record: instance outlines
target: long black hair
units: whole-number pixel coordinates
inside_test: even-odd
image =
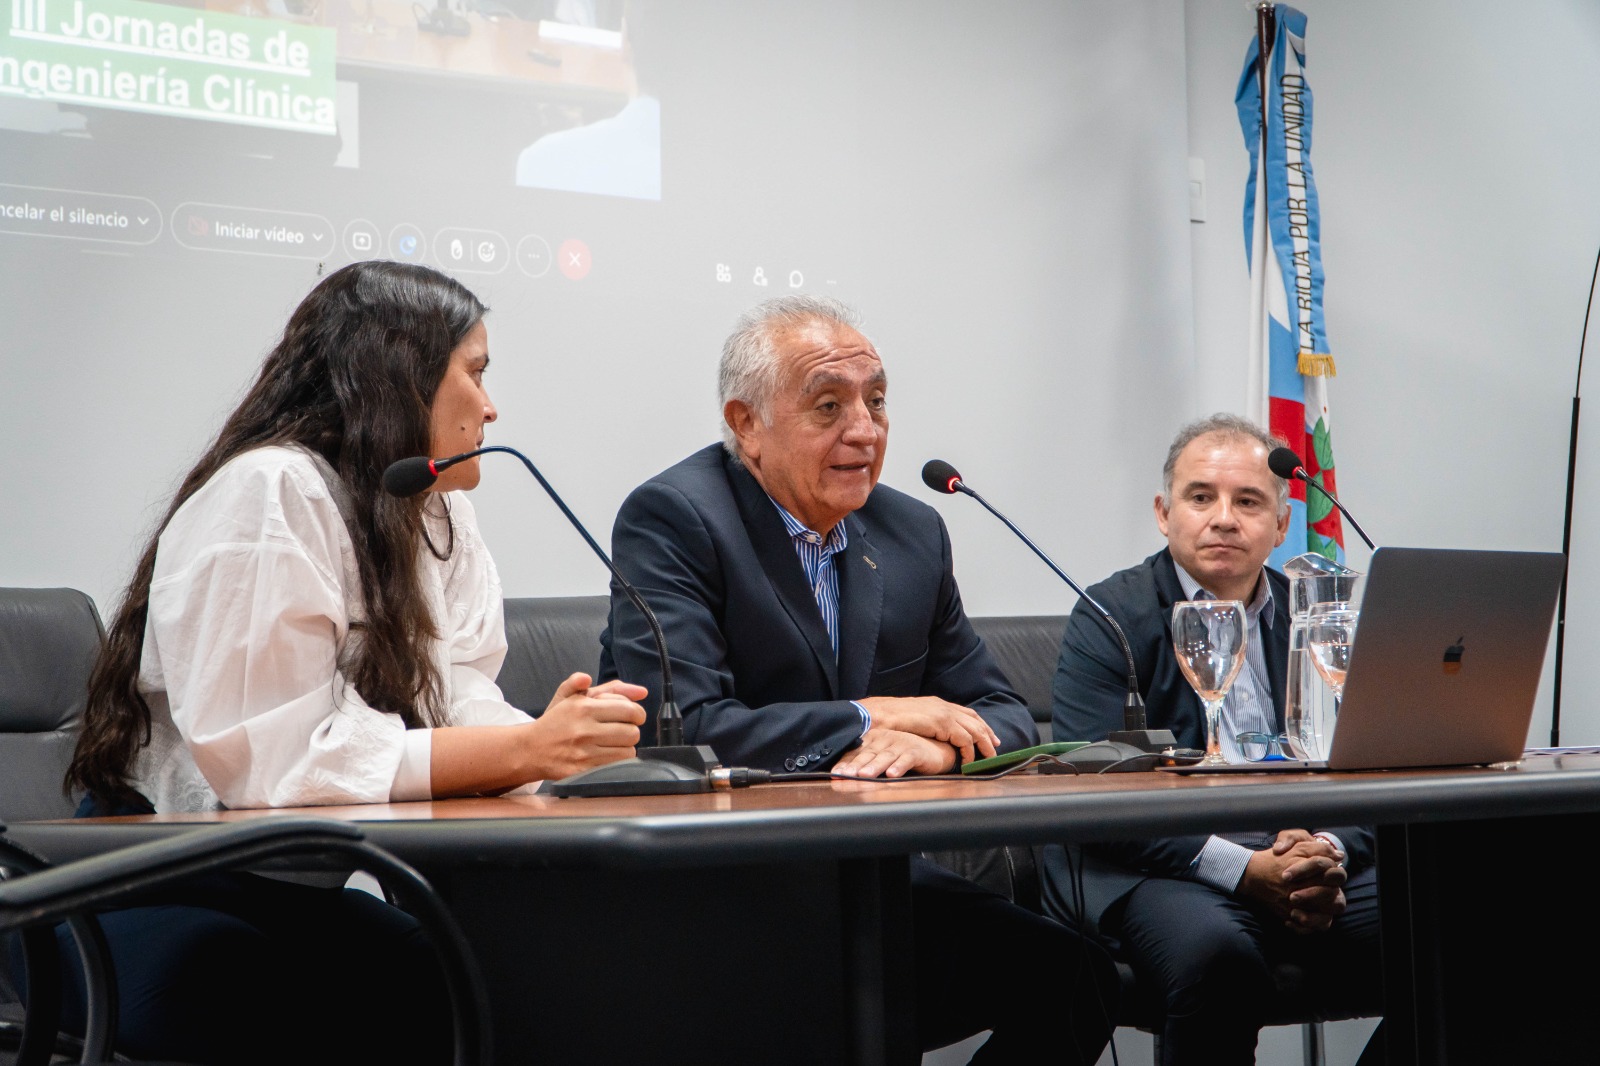
[[[430,452],[431,404],[455,349],[483,317],[486,307],[462,285],[437,271],[417,265],[369,260],[330,273],[301,302],[247,394],[184,480],[142,553],[91,675],[84,725],[68,774],[68,783],[108,800],[130,796],[129,770],[136,753],[150,740],[151,712],[137,685],[158,540],[177,510],[229,460],[257,446],[297,444],[321,454],[339,474],[350,494],[365,620],[343,672],[368,705],[400,715],[409,728],[440,724],[443,684],[428,649],[438,632],[419,583],[419,553],[426,542],[421,499],[400,500],[381,492],[381,472],[396,459]]]

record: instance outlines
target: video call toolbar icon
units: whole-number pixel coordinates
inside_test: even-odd
[[[519,242],[516,253],[517,264],[528,277],[537,278],[544,276],[548,271],[552,261],[552,257],[548,243],[540,235],[530,234],[523,237]]]
[[[776,280],[780,285],[786,281],[788,288],[795,290],[803,289],[806,285],[805,272],[798,268],[791,268],[786,275],[781,269],[769,278],[764,266],[759,265],[754,267],[750,282],[753,286],[763,288],[770,287]],[[731,284],[736,266],[725,262],[714,262],[714,278],[718,284]],[[839,283],[833,278],[827,278],[821,284],[834,288]]]
[[[344,229],[343,240],[347,254],[354,260],[358,260],[370,258],[377,253],[381,245],[381,236],[376,225],[365,219],[356,219],[348,223]]]
[[[135,245],[145,245],[154,242],[163,231],[164,217],[161,209],[152,201],[141,197],[66,189],[0,184],[0,233]]]
[[[227,205],[188,201],[174,208],[171,215],[173,236],[179,244],[190,250],[317,260],[327,259],[336,249],[335,228],[329,220],[319,215],[239,205]]]
[[[395,259],[408,262],[420,262],[425,255],[426,245],[424,236],[419,228],[408,223],[402,223],[392,229],[389,236],[390,255]]]
[[[580,280],[587,276],[592,266],[592,259],[590,249],[584,241],[576,238],[570,238],[563,242],[557,254],[558,266],[562,273],[571,280]]]
[[[445,228],[437,232],[432,240],[436,258],[445,269],[473,273],[498,273],[504,269],[509,255],[509,244],[503,236],[492,231],[461,228]]]

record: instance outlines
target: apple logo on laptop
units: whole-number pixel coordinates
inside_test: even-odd
[[[1456,641],[1447,647],[1443,654],[1443,669],[1446,674],[1454,674],[1459,673],[1464,652],[1464,636],[1458,636]]]

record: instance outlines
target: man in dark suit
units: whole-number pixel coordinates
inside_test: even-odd
[[[1374,836],[1368,827],[1327,827],[1129,841],[1085,847],[1047,847],[1042,875],[1048,912],[1097,930],[1166,1000],[1161,1062],[1250,1063],[1271,991],[1270,966],[1283,959],[1304,963],[1313,1001],[1331,1017],[1372,1016],[1381,1011],[1381,961],[1379,953]],[[1203,706],[1179,669],[1170,632],[1172,608],[1179,601],[1212,598],[1245,602],[1250,625],[1247,659],[1225,701],[1219,739],[1230,762],[1246,758],[1235,738],[1241,733],[1281,734],[1289,623],[1288,580],[1264,564],[1288,529],[1288,485],[1269,471],[1266,456],[1280,443],[1255,424],[1232,415],[1218,415],[1184,426],[1170,447],[1154,515],[1169,547],[1087,590],[1125,630],[1152,728],[1169,728],[1182,747],[1205,747]],[[1098,739],[1123,726],[1127,659],[1109,626],[1080,600],[1068,623],[1054,684],[1053,728],[1056,738]],[[1076,895],[1074,873],[1081,873],[1082,899]]]
[[[613,532],[613,561],[655,611],[667,639],[686,742],[710,745],[724,764],[778,771],[828,771],[862,778],[956,771],[962,762],[1038,742],[1033,722],[963,613],[944,524],[933,509],[878,483],[887,437],[886,377],[880,357],[842,304],[815,297],[787,295],[745,314],[724,347],[719,379],[725,425],[724,443],[701,450],[637,488],[621,507]],[[916,857],[912,876],[918,1038],[926,1051],[992,1028],[973,1061],[1096,1062],[1109,1037],[1118,985],[1109,958],[1066,928]],[[599,674],[651,675],[658,669],[655,646],[645,621],[614,582]],[[996,945],[1049,959],[1059,981],[1039,982],[1026,967],[994,963]],[[658,693],[643,702],[653,717]]]

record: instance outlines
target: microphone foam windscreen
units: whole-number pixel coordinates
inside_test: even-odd
[[[382,479],[383,490],[391,496],[406,498],[422,492],[432,486],[437,479],[429,457],[421,456],[399,460],[385,469]]]
[[[940,459],[931,459],[922,467],[922,479],[929,488],[942,493],[950,494],[955,492],[954,483],[960,480],[960,475],[952,465]]]
[[[1268,458],[1269,469],[1276,475],[1287,480],[1295,477],[1297,472],[1303,465],[1298,455],[1292,450],[1286,447],[1277,447],[1270,452]]]

